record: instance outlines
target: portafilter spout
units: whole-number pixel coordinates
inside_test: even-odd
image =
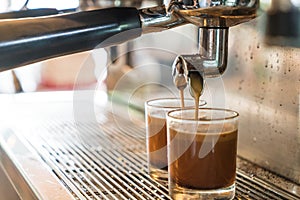
[[[173,76],[174,84],[178,87],[178,79],[185,80],[187,86],[190,81],[190,76],[192,73],[194,77],[199,77],[199,83],[200,81],[202,86],[204,78],[210,78],[219,76],[223,74],[227,67],[228,47],[228,41],[229,27],[248,21],[256,16],[256,12],[259,5],[259,0],[252,0],[238,1],[230,0],[216,1],[210,0],[204,1],[198,0],[200,1],[177,1],[173,0],[170,5],[177,5],[173,11],[182,18],[189,22],[199,27],[198,53],[191,55],[179,55],[175,60],[173,64]],[[180,85],[184,85],[181,80]],[[199,74],[195,76],[195,73]]]
[[[93,49],[97,46],[102,47],[111,46],[138,37],[144,33],[163,31],[171,28],[189,23],[191,23],[203,29],[202,47],[204,52],[209,50],[209,53],[202,53],[210,59],[215,54],[215,59],[222,62],[227,60],[219,54],[227,55],[227,47],[220,52],[223,42],[218,42],[219,38],[227,35],[227,31],[228,27],[247,21],[255,17],[258,6],[258,0],[185,0],[172,0],[166,2],[168,6],[163,5],[139,10],[135,8],[123,7],[124,8],[116,7],[104,9],[78,12],[69,14],[60,14],[44,17],[37,17],[22,19],[14,19],[0,20],[0,71],[6,70],[55,57]],[[215,53],[211,42],[220,43],[220,47],[216,46]],[[212,63],[206,62],[210,67]]]

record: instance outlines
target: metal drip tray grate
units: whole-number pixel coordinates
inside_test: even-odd
[[[109,113],[103,113],[104,119],[97,123],[75,123],[70,121],[50,120],[29,130],[22,128],[23,135],[59,179],[66,188],[71,192],[75,199],[169,199],[167,185],[156,181],[150,178],[146,171],[146,162],[144,130],[143,129],[128,123],[125,119],[118,118]],[[271,185],[263,181],[250,177],[241,171],[239,171],[237,177],[237,190],[236,199],[298,199],[292,194]],[[38,130],[38,134],[31,133]],[[118,122],[116,126],[115,122],[116,118]]]

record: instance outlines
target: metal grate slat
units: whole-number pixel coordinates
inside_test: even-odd
[[[278,188],[275,186],[263,181],[264,180],[259,180],[254,177],[250,177],[243,172],[242,171],[238,171],[237,174],[237,182],[240,186],[241,187],[251,188],[250,193],[254,193],[258,194],[263,197],[264,196],[266,196],[266,199],[276,199],[280,200],[284,199],[288,200],[293,199],[299,199],[294,196],[288,193],[283,190]]]
[[[132,181],[132,185],[133,187],[138,189],[144,193],[144,190],[147,190],[149,193],[155,190],[156,191],[160,190],[156,187],[154,189],[153,185],[151,189],[149,186],[149,184],[145,184],[149,181],[140,181],[143,180],[139,172],[135,173],[133,168],[126,167],[126,165],[121,166],[125,169],[130,170],[129,173],[130,180]],[[164,199],[168,198],[167,195],[159,195],[156,193],[151,193],[157,198],[164,198]],[[148,195],[151,200],[154,197],[150,196],[146,193],[147,197]],[[106,153],[105,157],[108,158],[109,154]],[[121,164],[116,162],[115,162],[115,164]]]
[[[98,196],[100,195],[105,197],[106,196],[110,197],[110,195],[113,199],[117,199],[117,198],[113,196],[117,193],[113,194],[108,188],[107,190],[109,183],[103,177],[99,176],[99,173],[94,169],[92,164],[85,160],[84,156],[81,155],[80,152],[73,151],[73,148],[68,146],[63,145],[62,147],[69,150],[71,153],[72,151],[72,155],[75,155],[73,160],[77,160],[76,165],[78,165],[79,169],[80,172],[84,172],[82,174],[87,182],[92,188],[93,193],[94,193]],[[99,190],[99,186],[101,189],[103,190]],[[104,184],[100,183],[103,182]]]
[[[53,164],[54,163],[59,163],[59,167],[62,168],[62,167],[64,168],[64,172],[71,181],[76,187],[79,192],[86,198],[96,199],[100,199],[96,196],[91,196],[88,194],[93,193],[91,189],[87,186],[86,185],[83,180],[79,177],[76,170],[72,169],[73,170],[68,170],[68,166],[63,163],[65,162],[62,162],[63,159],[58,160],[57,158],[50,158]],[[49,147],[47,147],[46,151],[52,152],[52,155],[57,154],[57,150],[56,152],[53,148],[51,149],[49,149]],[[105,197],[105,195],[102,196]],[[95,198],[92,198],[93,197]]]
[[[116,170],[114,165],[108,163],[105,159],[102,158],[101,161],[101,165],[103,164],[105,165],[101,167],[107,170],[105,171],[110,174],[114,177],[118,177],[117,179],[121,182],[125,183],[123,180],[122,182],[120,178],[124,178],[126,181],[127,177],[122,174],[117,168]],[[133,198],[135,197],[130,194],[133,194],[141,198],[143,197],[138,193],[131,187],[127,184],[124,184],[122,185],[129,189],[131,193],[125,192],[127,193],[129,197]],[[85,159],[91,159],[90,156],[83,155],[86,153],[85,150],[79,147],[76,148],[81,151],[77,152],[80,156],[85,157]],[[109,174],[100,173],[102,174],[108,178],[107,175]],[[93,163],[97,163],[98,165],[100,164],[96,161]],[[113,188],[113,186],[110,186],[110,188]],[[99,169],[99,168],[100,167],[96,168]],[[115,179],[114,182],[116,182]],[[122,189],[121,187],[120,189]],[[119,176],[116,176],[117,175]],[[122,176],[124,177],[121,177]]]
[[[246,197],[250,198],[250,197],[254,199],[269,199],[269,197],[263,193],[260,192],[262,191],[256,190],[260,188],[255,188],[252,186],[246,183],[247,184],[242,183],[242,182],[239,176],[237,176],[237,184],[236,184],[239,191],[241,191],[241,195]]]
[[[150,185],[155,185],[156,187],[155,189],[160,192],[166,194],[168,194],[168,191],[166,187],[166,183],[160,183],[154,180],[150,178],[151,177],[147,174],[146,167],[146,160],[143,159],[139,160],[132,159],[136,157],[136,154],[132,155],[133,154],[129,155],[130,152],[122,153],[118,151],[113,151],[112,153],[119,157],[123,158],[125,160],[130,163],[133,169],[138,171],[140,175],[140,179],[144,180],[145,185],[146,183]],[[138,154],[141,155],[146,155],[144,154]],[[131,163],[135,163],[134,165]],[[152,180],[150,181],[149,181],[150,179]]]
[[[111,171],[110,170],[106,165],[102,165],[98,167],[96,172],[94,173],[98,174],[99,179],[106,183],[108,187],[115,191],[118,197],[120,197],[123,199],[134,198],[131,193],[126,190],[123,186],[117,185],[111,185],[108,181],[117,183],[116,182],[116,181],[110,177],[114,174],[111,175],[111,176],[107,173]],[[77,158],[80,154],[80,156],[84,155],[80,148],[78,148],[78,144],[76,143],[71,142],[71,146],[65,146],[66,149],[71,150],[75,153],[73,153],[74,156],[72,160],[83,160]],[[63,143],[70,143],[71,139],[66,141],[63,139],[64,140],[62,144],[62,146],[64,146]],[[125,196],[120,193],[119,191],[122,191]],[[115,190],[114,187],[118,188],[120,190]],[[96,162],[90,159],[94,164]],[[69,173],[67,170],[66,173]],[[52,146],[51,143],[50,145]],[[104,186],[103,188],[105,188]],[[76,151],[73,151],[74,150]]]

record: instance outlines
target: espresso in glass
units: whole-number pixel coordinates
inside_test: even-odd
[[[157,180],[163,181],[167,181],[168,177],[167,141],[166,115],[166,113],[172,110],[181,108],[181,100],[178,98],[164,98],[160,99],[156,99],[152,100],[146,102],[145,108],[146,126],[146,139],[147,151],[148,167],[148,171],[151,177]],[[184,101],[186,107],[194,107],[194,99],[185,99]],[[200,101],[200,106],[204,106],[206,104],[205,101]]]
[[[152,117],[148,115],[148,136],[149,134],[148,141],[148,153],[149,151],[148,157],[149,165],[156,168],[163,170],[167,170],[168,168],[167,158],[167,154],[164,149],[165,148],[166,148],[167,141],[166,124],[166,120],[161,118],[153,117]],[[161,150],[161,152],[157,153],[154,152]]]
[[[238,115],[236,112],[224,109],[204,108],[199,108],[199,119],[194,119],[194,109],[188,109],[169,111],[167,119],[168,137],[169,187],[170,195],[175,199],[231,199],[234,197],[235,189],[236,163],[238,127]]]

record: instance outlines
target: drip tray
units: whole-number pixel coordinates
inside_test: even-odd
[[[169,199],[167,185],[151,179],[147,173],[145,141],[145,132],[142,122],[134,123],[130,120],[113,115],[109,110],[101,110],[101,114],[97,115],[97,122],[75,122],[67,118],[61,118],[58,116],[32,121],[23,120],[21,125],[10,127],[13,133],[18,135],[20,139],[31,152],[36,155],[60,184],[62,189],[67,191],[73,199]],[[254,174],[249,174],[248,171],[243,170],[243,165],[247,168],[252,167],[251,172],[258,167],[238,157],[238,163],[237,184],[236,199],[300,199],[295,194],[278,186],[278,184],[264,180]],[[32,183],[27,183],[37,198],[45,196]],[[9,143],[10,139],[7,136],[6,140],[2,140],[2,146],[6,152],[11,148],[3,142]],[[17,162],[12,154],[8,153],[12,163]],[[290,184],[279,177],[275,180],[279,180],[286,184]],[[21,173],[26,183],[26,171]],[[2,162],[9,163],[4,160],[2,157]],[[22,171],[19,165],[18,170]]]

